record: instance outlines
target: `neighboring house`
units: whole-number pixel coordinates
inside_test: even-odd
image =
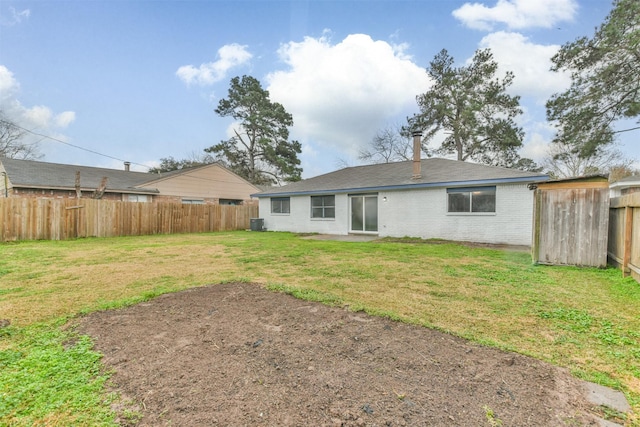
[[[264,227],[269,230],[308,233],[323,233],[343,235],[354,233],[370,234],[382,237],[415,237],[530,246],[532,241],[533,194],[528,185],[548,180],[548,175],[438,158],[350,167],[253,195],[259,199],[260,216],[264,219]]]
[[[157,174],[130,171],[128,162],[122,170],[52,163],[36,161],[0,158],[0,197],[63,198],[92,198],[98,193],[100,198],[112,200],[146,202],[169,201],[203,204],[240,204],[251,202],[251,194],[260,189],[219,164],[212,164]]]
[[[640,192],[640,176],[636,176],[627,177],[610,184],[610,195],[613,199],[613,197],[618,197],[636,192]]]

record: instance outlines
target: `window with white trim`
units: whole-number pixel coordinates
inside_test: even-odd
[[[271,203],[271,213],[276,214],[290,214],[290,197],[276,197],[270,199]]]
[[[311,196],[311,218],[335,218],[335,195],[328,195],[326,196]]]
[[[450,213],[496,213],[496,186],[486,186],[484,187],[447,188],[447,203],[448,207],[447,211]]]
[[[149,196],[147,195],[131,194],[127,194],[126,197],[126,201],[133,202],[149,202]]]
[[[203,199],[182,199],[182,204],[205,204],[205,203]]]

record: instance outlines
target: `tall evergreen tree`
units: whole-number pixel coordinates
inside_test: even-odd
[[[220,117],[232,117],[236,122],[234,136],[204,150],[214,155],[236,173],[255,184],[279,184],[285,181],[297,181],[301,179],[302,170],[298,156],[301,152],[301,144],[297,141],[289,141],[289,127],[293,125],[293,118],[282,105],[269,99],[269,92],[263,88],[258,80],[250,76],[234,77],[231,81],[227,99],[221,99],[215,111]]]
[[[180,159],[176,159],[171,156],[165,158],[161,158],[158,166],[150,168],[148,172],[151,173],[160,173],[189,168],[210,164],[215,162],[215,160],[210,154],[204,153],[199,154],[194,152],[189,158]]]
[[[519,161],[518,149],[522,146],[523,132],[515,123],[514,118],[522,112],[519,106],[519,97],[510,95],[505,92],[513,81],[513,73],[509,72],[500,80],[496,75],[498,66],[489,49],[475,51],[471,64],[459,67],[454,67],[454,59],[444,48],[430,63],[427,72],[435,83],[427,92],[416,97],[421,112],[411,120],[410,126],[424,130],[424,140],[429,141],[444,134],[444,138],[440,146],[436,151],[442,154],[457,154],[457,159],[462,161],[471,160],[490,165],[511,167]]]
[[[552,70],[570,72],[572,80],[571,87],[563,93],[555,94],[547,103],[547,119],[557,125],[558,131],[554,141],[562,146],[569,147],[569,154],[577,154],[585,159],[591,158],[614,141],[616,132],[612,126],[619,119],[640,117],[640,0],[614,0],[613,9],[591,38],[583,37],[564,45],[552,59],[553,64]]]

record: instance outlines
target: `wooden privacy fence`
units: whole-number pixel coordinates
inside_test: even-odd
[[[535,263],[558,265],[570,265],[603,267],[607,266],[607,235],[609,216],[609,190],[606,176],[591,177],[552,181],[539,184],[535,192],[534,207],[534,224],[532,250],[532,256]]]
[[[250,218],[258,216],[258,205],[227,206],[223,205],[205,205],[170,203],[142,203],[86,199],[45,199],[5,198],[0,200],[0,241],[33,240],[61,240],[85,237],[104,237],[183,233],[192,233],[249,229]]]
[[[625,276],[631,274],[636,280],[640,282],[640,193],[633,193],[633,194],[611,199],[609,214],[609,225],[608,254],[610,263],[620,268]]]

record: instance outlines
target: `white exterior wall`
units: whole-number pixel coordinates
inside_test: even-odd
[[[272,214],[271,209],[270,198],[259,198],[259,216],[264,219],[264,226],[270,231],[286,231],[302,233],[341,234],[345,235],[348,234],[349,223],[348,196],[345,194],[335,194],[335,219],[311,219],[311,197],[307,195],[303,196],[294,196],[290,197],[290,214]]]
[[[533,209],[533,192],[528,189],[526,184],[496,185],[496,212],[488,214],[468,213],[470,214],[447,213],[447,197],[446,188],[407,191],[381,192],[379,196],[379,236],[402,237],[439,238],[449,240],[502,244],[525,245],[530,246],[532,241]],[[398,206],[411,206],[411,208],[397,209]],[[388,201],[383,201],[386,196]]]
[[[446,188],[441,188],[378,192],[378,236],[383,237],[403,237],[438,238],[447,240],[531,246],[532,237],[533,207],[533,192],[528,189],[526,184],[496,185],[496,212],[488,214],[447,214],[447,197]],[[275,231],[308,232],[344,235],[349,234],[349,199],[347,194],[336,194],[336,218],[331,220],[310,219],[310,196],[292,196],[290,214],[270,214],[270,198],[260,198],[259,212],[268,230]]]

